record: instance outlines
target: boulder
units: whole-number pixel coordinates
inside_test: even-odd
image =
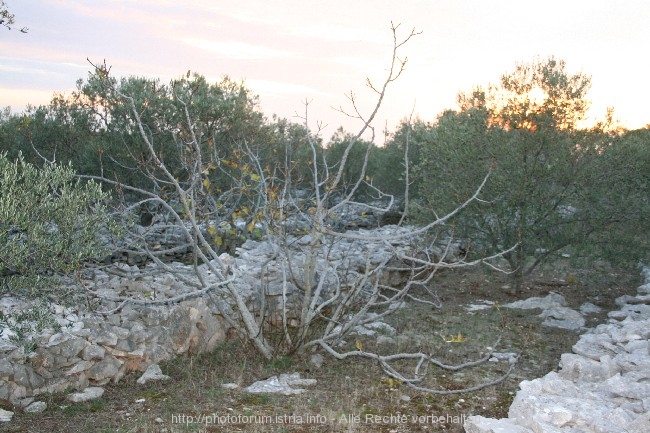
[[[544,319],[541,325],[569,330],[579,330],[584,326],[586,322],[582,314],[568,307],[554,306],[543,311],[539,316]]]

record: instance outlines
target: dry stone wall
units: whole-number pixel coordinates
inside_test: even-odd
[[[82,390],[91,385],[100,386],[112,381],[116,382],[130,370],[145,370],[147,366],[185,353],[197,353],[209,350],[225,338],[225,327],[220,318],[214,314],[203,299],[196,299],[171,307],[153,307],[137,306],[125,308],[121,313],[108,316],[84,314],[59,332],[44,332],[33,339],[34,350],[27,352],[25,346],[15,344],[5,339],[0,340],[0,399],[9,401],[15,404],[26,398],[46,392],[61,392],[70,388]]]
[[[542,378],[523,382],[510,408],[508,418],[498,420],[475,416],[469,417],[465,424],[466,433],[643,433],[650,432],[650,268],[644,268],[646,284],[639,287],[637,296],[624,296],[616,300],[620,310],[609,313],[609,323],[602,324],[583,335],[573,348],[573,353],[562,355],[559,372],[551,372]]]
[[[51,305],[61,330],[49,329],[30,337],[28,345],[15,343],[10,328],[0,329],[0,400],[7,400],[20,407],[42,393],[63,391],[69,389],[81,390],[119,381],[129,370],[145,371],[148,366],[183,354],[209,351],[226,338],[231,329],[221,313],[233,311],[228,300],[218,288],[203,295],[167,304],[151,304],[194,292],[196,288],[187,284],[187,279],[200,273],[208,285],[219,283],[203,264],[196,270],[191,266],[180,263],[170,263],[173,272],[156,273],[152,264],[139,267],[125,263],[115,263],[87,275],[82,284],[104,299],[86,296],[75,306]],[[277,245],[249,240],[232,256],[225,254],[220,258],[229,263],[234,273],[234,283],[252,311],[259,309],[263,298],[266,307],[272,311],[274,306],[279,310],[283,297],[299,300],[299,292],[291,282],[283,285],[283,277],[289,267],[285,256],[277,254]],[[408,238],[386,244],[379,240],[373,242],[345,239],[327,246],[327,262],[323,258],[318,262],[319,278],[332,279],[326,284],[336,284],[337,280],[328,270],[335,269],[356,272],[369,264],[375,266],[393,257],[395,251],[408,252],[412,247]],[[303,262],[306,248],[311,242],[309,236],[289,238],[290,252],[295,282],[301,279],[300,267],[295,265]],[[0,298],[0,311],[6,314],[30,308],[30,302],[14,297]],[[413,229],[388,226],[371,231],[360,230],[357,234],[392,235],[408,232]],[[381,275],[384,283],[399,284],[404,274],[396,263],[392,270]],[[137,300],[139,304],[105,300],[127,298]]]

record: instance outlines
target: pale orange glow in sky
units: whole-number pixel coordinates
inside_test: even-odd
[[[344,95],[354,90],[362,110],[370,110],[372,93],[365,86],[366,76],[377,83],[386,73],[392,44],[390,22],[399,23],[402,36],[414,28],[423,33],[414,39],[400,52],[410,60],[403,75],[391,88],[376,121],[379,144],[385,124],[391,132],[400,121],[411,113],[424,120],[434,120],[443,109],[456,108],[457,92],[497,82],[501,74],[513,71],[516,63],[552,56],[566,61],[570,72],[584,72],[592,77],[592,117],[603,119],[607,107],[615,107],[615,116],[629,129],[650,124],[646,101],[650,100],[650,87],[646,84],[650,71],[650,57],[641,54],[650,44],[650,3],[646,0],[555,0],[522,2],[518,0],[406,0],[401,2],[378,0],[279,1],[148,0],[6,0],[7,5],[16,18],[16,27],[29,27],[27,34],[0,28],[0,106],[11,106],[14,111],[22,111],[27,104],[47,104],[54,92],[70,93],[78,78],[85,78],[91,68],[85,59],[110,65],[112,75],[158,77],[165,81],[184,75],[188,69],[216,82],[223,74],[244,82],[259,97],[264,114],[292,118],[297,113],[304,114],[304,100],[311,101],[309,116],[312,129],[319,122],[328,125],[323,134],[327,140],[339,125],[351,132],[360,125],[330,107],[352,109]]]

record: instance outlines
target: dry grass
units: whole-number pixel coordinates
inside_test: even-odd
[[[570,351],[579,333],[542,327],[536,311],[523,311],[494,307],[473,313],[466,312],[463,306],[486,298],[501,305],[515,300],[500,289],[506,282],[502,276],[476,270],[442,274],[435,283],[444,303],[442,311],[426,307],[408,307],[390,319],[399,334],[392,346],[376,347],[376,338],[363,338],[364,347],[380,350],[427,350],[450,364],[478,358],[481,351],[501,337],[500,350],[522,353],[516,372],[502,384],[474,393],[444,396],[425,395],[388,380],[371,360],[356,359],[337,361],[328,357],[320,369],[309,363],[311,352],[280,358],[272,362],[263,360],[249,344],[233,340],[224,344],[212,353],[194,357],[183,357],[161,365],[163,372],[171,377],[170,381],[139,385],[135,382],[139,374],[131,374],[117,384],[108,386],[101,400],[79,404],[66,403],[64,395],[40,396],[49,406],[43,414],[28,414],[16,409],[14,419],[0,427],[1,431],[16,432],[383,432],[462,432],[462,417],[472,415],[504,417],[521,380],[539,377],[556,368],[561,354]],[[614,309],[613,300],[624,293],[633,293],[640,281],[628,272],[593,273],[555,269],[536,274],[522,297],[544,296],[551,291],[562,293],[574,309],[587,300],[607,310]],[[304,377],[317,379],[319,383],[298,396],[246,394],[241,389],[255,381],[283,372],[299,372]],[[490,363],[487,367],[456,373],[433,371],[429,385],[442,390],[456,389],[497,375],[506,367]],[[227,425],[216,425],[213,415],[232,417]],[[464,338],[463,343],[447,343],[448,337],[460,333]],[[372,423],[376,416],[394,416],[390,423]],[[222,383],[238,383],[241,387],[232,391],[223,388]],[[604,313],[590,320],[589,327],[605,320]],[[406,423],[397,422],[397,415],[406,415]],[[267,416],[263,425],[250,422]],[[432,416],[445,418],[443,422],[434,422]],[[561,280],[573,283],[559,286],[555,283]],[[348,341],[351,350],[355,342]]]

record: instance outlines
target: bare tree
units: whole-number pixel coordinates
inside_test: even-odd
[[[358,327],[388,316],[400,302],[423,302],[439,308],[441,303],[429,288],[432,279],[438,270],[486,263],[508,251],[478,261],[450,260],[454,239],[440,239],[431,234],[475,200],[488,178],[489,172],[471,197],[453,211],[417,228],[401,228],[388,232],[361,232],[336,229],[336,214],[350,205],[381,213],[392,207],[395,198],[384,194],[368,182],[365,175],[370,151],[370,144],[365,154],[360,175],[350,188],[341,188],[341,181],[352,147],[368,131],[374,136],[372,123],[384,99],[387,89],[405,70],[407,59],[398,57],[399,50],[418,33],[413,30],[404,37],[398,35],[398,26],[392,25],[393,47],[391,63],[384,81],[378,86],[368,81],[368,86],[376,95],[376,104],[367,118],[358,109],[354,94],[348,95],[354,111],[350,116],[359,119],[361,127],[338,161],[326,161],[313,134],[308,137],[311,151],[311,186],[308,197],[301,196],[291,182],[292,166],[289,156],[281,168],[282,176],[264,169],[261,158],[245,139],[238,143],[239,158],[245,161],[247,183],[241,178],[233,178],[235,187],[221,194],[255,193],[254,222],[263,226],[267,244],[274,253],[261,267],[273,265],[281,275],[281,293],[279,304],[269,305],[263,282],[259,285],[258,302],[254,309],[236,284],[242,271],[217,249],[205,229],[216,212],[213,194],[204,174],[210,170],[221,170],[225,177],[233,174],[223,169],[224,160],[204,160],[203,143],[210,141],[196,128],[189,109],[190,101],[177,94],[175,99],[184,115],[182,142],[179,152],[186,176],[182,179],[171,172],[155,144],[155,138],[146,127],[133,97],[124,93],[108,79],[109,71],[106,65],[96,65],[96,75],[107,78],[104,82],[116,99],[127,106],[133,124],[146,146],[149,167],[146,172],[152,184],[173,192],[176,206],[158,192],[123,184],[102,176],[92,177],[143,197],[128,208],[154,202],[170,215],[169,225],[182,230],[194,256],[195,274],[178,276],[197,289],[192,295],[204,295],[226,300],[233,308],[225,308],[223,302],[215,302],[225,320],[243,336],[251,341],[263,356],[270,359],[278,354],[316,346],[337,358],[361,357],[376,360],[386,374],[414,388],[433,393],[446,393],[470,391],[495,384],[505,379],[515,365],[499,378],[481,385],[453,391],[440,391],[421,385],[431,367],[456,370],[484,364],[492,354],[487,353],[477,360],[454,366],[444,364],[429,354],[418,352],[383,355],[364,350],[361,344],[351,351],[339,351],[341,342]],[[352,257],[332,257],[335,246],[356,241],[368,246],[365,253]],[[353,197],[362,184],[384,199],[384,205],[357,202]],[[143,243],[147,255],[162,272],[177,272]],[[198,269],[198,265],[207,266],[209,273],[217,277],[218,283],[210,285]],[[137,301],[144,304],[178,302],[191,294],[161,301]],[[398,285],[387,278],[392,272],[403,275]],[[305,104],[304,123],[309,127],[309,104]],[[115,297],[107,300],[120,302],[120,306],[133,300]],[[411,363],[412,373],[404,373],[405,363]],[[304,229],[297,232],[294,226],[299,221]],[[422,239],[434,239],[426,244]]]

